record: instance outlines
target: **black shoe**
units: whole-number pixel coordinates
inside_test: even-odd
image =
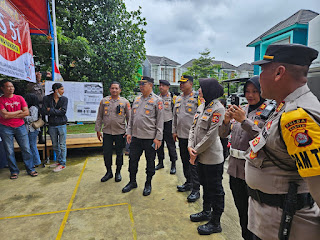
[[[122,179],[120,172],[116,172],[115,177],[115,182],[120,182]]]
[[[158,169],[164,168],[164,167],[163,163],[160,163],[160,162],[156,165],[155,170],[160,170]]]
[[[151,183],[152,182],[146,182],[145,185],[145,187],[143,191],[143,196],[147,196],[151,194],[151,188],[152,190]]]
[[[190,183],[185,183],[182,185],[178,185],[177,188],[179,192],[184,192],[192,190],[192,184]]]
[[[170,172],[170,174],[175,174],[176,172],[176,167],[175,162],[172,162]]]
[[[213,224],[210,220],[209,222],[203,225],[198,226],[197,230],[200,235],[209,235],[213,233],[220,233],[222,230],[220,223],[218,224]]]
[[[129,182],[122,190],[123,193],[126,193],[131,191],[132,189],[137,188],[137,183],[135,182]]]
[[[198,213],[192,214],[190,216],[190,220],[193,222],[207,221],[211,219],[211,213],[210,209],[209,211],[202,210],[204,211]]]
[[[192,191],[188,197],[187,196],[187,201],[190,202],[194,202],[200,198],[200,194],[199,190],[192,190]]]
[[[113,178],[113,176],[112,171],[111,173],[110,171],[106,173],[105,176],[104,175],[101,179],[101,182],[105,182],[112,178]]]

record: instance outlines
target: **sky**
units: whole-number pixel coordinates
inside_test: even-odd
[[[142,9],[142,16],[146,18],[147,24],[145,28],[147,32],[146,37],[146,47],[147,55],[160,56],[164,56],[181,64],[185,63],[192,59],[201,57],[199,53],[204,51],[207,47],[211,52],[211,56],[217,60],[224,61],[237,66],[243,63],[251,63],[254,59],[254,47],[246,47],[246,45],[278,23],[286,19],[301,9],[311,10],[320,13],[320,0],[215,0],[125,0],[128,11],[137,10],[141,5]]]

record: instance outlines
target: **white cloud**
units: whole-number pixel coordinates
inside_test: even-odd
[[[274,0],[264,1],[248,0],[244,1],[232,0],[125,0],[128,10],[136,10],[140,5],[142,8],[142,14],[147,20],[146,48],[148,55],[165,56],[173,60],[183,64],[193,58],[198,58],[200,52],[207,48],[211,50],[212,55],[218,60],[223,60],[237,66],[245,62],[253,62],[254,49],[245,46],[250,42],[275,25],[301,9],[308,9],[320,13],[320,5],[317,0],[302,1],[300,0],[286,0],[282,1]]]

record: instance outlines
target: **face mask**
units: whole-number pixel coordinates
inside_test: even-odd
[[[61,96],[58,91],[57,93],[57,95],[60,99]]]

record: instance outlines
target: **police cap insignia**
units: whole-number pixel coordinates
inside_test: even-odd
[[[251,64],[256,65],[262,65],[267,63],[274,62],[284,63],[303,66],[310,66],[313,60],[317,58],[318,54],[318,51],[312,48],[299,44],[276,44],[274,45],[269,45],[263,58],[263,60],[256,61]]]
[[[142,76],[140,82],[147,82],[154,83],[154,79],[150,77],[144,76]]]
[[[183,82],[183,83],[188,81],[193,82],[193,77],[191,76],[186,75],[182,75],[180,80],[177,82]]]

